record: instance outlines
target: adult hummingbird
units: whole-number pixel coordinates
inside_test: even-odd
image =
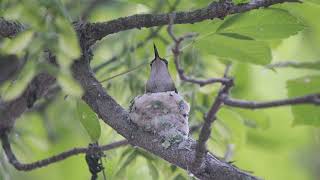
[[[151,69],[150,76],[146,84],[146,88],[145,89],[146,93],[155,93],[160,92],[173,91],[177,92],[175,85],[172,79],[168,70],[168,62],[167,60],[160,57],[157,50],[157,49],[154,43],[154,52],[155,58],[151,61],[150,65]]]

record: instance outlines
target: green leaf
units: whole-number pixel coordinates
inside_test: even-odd
[[[138,154],[136,150],[135,150],[131,152],[122,164],[117,172],[115,176],[117,177],[121,176],[124,172],[124,171],[130,164],[131,163],[135,160]]]
[[[9,54],[19,54],[23,52],[25,48],[29,45],[31,41],[33,36],[33,32],[31,31],[26,31],[18,34],[15,38],[11,39],[6,39],[1,48],[4,53]]]
[[[186,180],[188,179],[183,176],[184,175],[179,174],[173,179],[176,180]]]
[[[101,129],[98,116],[97,116],[95,112],[93,112],[91,108],[85,103],[81,101],[78,101],[77,104],[77,109],[78,117],[81,123],[86,130],[92,141],[94,142],[98,141],[101,135]]]
[[[28,60],[26,65],[25,65],[15,81],[11,82],[7,85],[7,88],[3,88],[2,90],[1,97],[4,101],[8,101],[12,100],[21,95],[36,74],[36,62],[32,60]]]
[[[257,39],[281,39],[286,38],[297,33],[305,28],[305,27],[300,20],[293,16],[288,12],[284,10],[276,9],[265,9],[261,10],[253,10],[245,13],[241,13],[233,16],[229,18],[218,28],[217,33],[234,33],[239,34]]]
[[[69,74],[65,72],[60,72],[57,77],[57,80],[61,87],[62,87],[63,91],[69,95],[71,95],[77,97],[81,97],[83,95],[83,91],[81,85],[73,79],[72,75]]]
[[[159,173],[156,167],[152,162],[148,160],[147,163],[149,170],[150,175],[151,175],[153,180],[158,180],[159,178]]]
[[[287,81],[287,86],[288,96],[291,98],[299,96],[301,96],[309,94],[320,93],[320,76],[306,76],[304,77]],[[293,124],[296,125],[307,125],[320,126],[320,111],[319,106],[309,105],[296,105],[291,107],[293,115],[294,115],[294,120]]]
[[[314,3],[320,5],[320,1],[318,0],[306,0],[309,2]]]
[[[250,2],[250,0],[233,0],[231,1],[235,4],[239,4],[246,3]]]
[[[153,6],[155,1],[151,1],[139,0],[128,0],[128,2],[139,4],[142,4],[147,6],[148,7],[152,7]]]
[[[242,118],[239,114],[231,110],[226,108],[222,108],[217,114],[217,116],[219,120],[219,123],[220,121],[225,129],[226,127],[227,132],[224,137],[228,142],[229,143],[231,142],[236,144],[239,148],[240,147],[245,143],[246,137],[246,132],[243,119]]]
[[[58,35],[59,39],[58,43],[59,51],[63,54],[67,56],[68,56],[71,61],[70,64],[71,64],[73,60],[77,59],[81,54],[81,52],[79,44],[77,35],[73,27],[67,20],[60,17],[56,18],[56,25],[58,29],[59,34]]]
[[[255,128],[268,129],[270,126],[270,121],[269,116],[265,113],[260,111],[242,110],[238,109],[235,111],[237,111],[244,121],[244,125],[248,126],[246,127]]]
[[[309,61],[303,62],[290,61],[286,62],[281,62],[274,64],[268,65],[265,67],[272,69],[279,67],[288,67],[300,69],[313,69],[320,70],[320,61],[311,61],[307,62]]]
[[[198,41],[205,50],[206,51],[215,55],[222,58],[227,58],[231,60],[261,65],[265,65],[270,63],[272,58],[271,55],[271,51],[269,47],[263,42],[251,40],[238,39],[232,38],[226,36],[214,34],[214,35],[209,36]]]

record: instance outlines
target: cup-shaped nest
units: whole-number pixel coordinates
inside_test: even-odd
[[[153,132],[163,138],[170,143],[180,141],[188,136],[189,132],[188,119],[189,107],[188,102],[184,101],[183,97],[176,93],[172,91],[168,92],[152,93],[145,94],[141,96],[136,97],[133,101],[130,108],[130,117],[133,123],[147,131]]]

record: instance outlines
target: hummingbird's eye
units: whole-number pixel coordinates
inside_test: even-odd
[[[164,61],[166,65],[168,65],[168,61],[164,59],[162,60]]]

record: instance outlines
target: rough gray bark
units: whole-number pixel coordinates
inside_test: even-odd
[[[140,129],[131,122],[127,111],[120,106],[113,98],[106,93],[101,85],[95,78],[89,67],[88,63],[91,56],[89,48],[98,40],[110,34],[126,30],[137,28],[159,26],[169,24],[170,16],[174,13],[168,13],[164,14],[142,14],[125,17],[101,23],[93,23],[77,22],[73,25],[78,33],[83,55],[81,59],[75,62],[72,68],[75,77],[83,87],[85,91],[83,98],[96,113],[108,124],[120,134],[126,138],[132,145],[140,147],[188,171],[195,157],[195,141],[191,139],[186,140],[184,146],[174,145],[167,149],[164,148],[159,141],[158,137]],[[206,7],[192,11],[184,12],[176,12],[173,21],[174,24],[196,23],[205,20],[217,18],[223,18],[228,15],[243,12],[262,7],[267,7],[275,4],[287,2],[297,2],[297,0],[263,0],[245,4],[235,5],[226,0],[221,2],[215,2]],[[47,74],[39,74],[30,84],[23,94],[15,100],[7,103],[0,103],[0,133],[12,127],[16,118],[18,117],[39,98],[47,91],[50,86],[54,83],[55,79]],[[211,154],[207,152],[201,165],[197,171],[190,170],[195,176],[201,179],[224,179],[228,180],[257,179],[257,178],[240,170],[232,165],[224,162]],[[22,31],[24,28],[21,24],[5,20],[0,17],[0,36],[5,37],[11,37]]]
[[[21,96],[9,102],[4,102],[0,100],[0,133],[4,133],[6,131],[10,130],[13,126],[16,119],[27,109],[32,107],[35,101],[44,95],[48,90],[51,85],[55,83],[55,78],[51,76],[46,73],[40,73],[33,79]]]
[[[237,168],[221,160],[209,153],[205,156],[204,161],[196,173],[189,169],[194,159],[196,142],[190,138],[184,142],[185,146],[180,147],[176,144],[167,149],[162,146],[157,136],[153,135],[152,133],[146,132],[139,128],[130,121],[128,112],[115,101],[104,89],[94,76],[89,67],[84,61],[77,61],[73,66],[74,77],[80,82],[85,92],[83,99],[98,115],[103,121],[109,125],[121,135],[127,139],[131,145],[140,147],[147,150],[152,153],[188,171],[190,170],[195,176],[201,179],[217,179],[232,180],[257,179],[257,178],[244,172]]]
[[[0,18],[0,36],[5,37],[12,37],[16,36],[19,32],[22,32],[25,28],[21,23],[14,21],[8,21],[1,17]]]

